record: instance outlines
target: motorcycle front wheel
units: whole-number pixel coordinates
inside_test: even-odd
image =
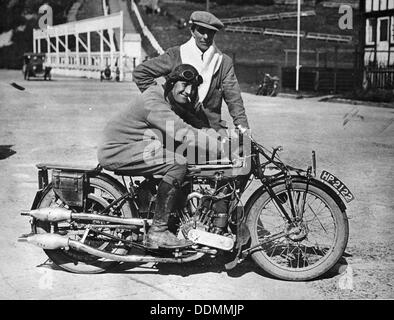
[[[53,263],[68,272],[87,274],[106,272],[116,266],[118,262],[105,259],[71,249],[67,250],[61,249],[55,250],[44,250]],[[86,212],[97,214],[114,200],[119,198],[125,193],[103,176],[99,176],[90,178],[90,186],[87,198]],[[103,232],[110,233],[115,236],[119,235],[118,230],[109,229],[105,227],[105,223],[92,221],[78,221],[78,223],[69,222],[53,223],[38,221],[36,227],[36,233],[57,233],[68,237],[74,240],[80,240],[84,235],[85,225],[94,223],[98,224],[102,223],[104,225],[98,229]],[[117,241],[113,241],[107,237],[98,235],[93,232],[86,234],[84,243],[97,249],[115,254],[124,255],[130,251]],[[62,207],[67,209],[76,210],[69,207],[58,198],[50,184],[46,189],[37,208],[54,207]],[[122,207],[111,215],[118,217],[132,217],[134,212],[127,201]]]
[[[256,192],[252,197],[246,209],[248,216],[247,223],[250,231],[252,247],[264,242],[252,252],[252,257],[259,267],[272,276],[283,280],[298,281],[303,281],[315,279],[329,271],[338,261],[342,256],[347,244],[349,232],[348,220],[345,212],[341,210],[332,197],[323,190],[313,185],[308,185],[303,182],[293,182],[291,194],[297,216],[301,218],[291,224],[287,222],[274,199],[263,189]],[[282,205],[291,217],[291,200],[284,184],[274,186],[273,190]]]

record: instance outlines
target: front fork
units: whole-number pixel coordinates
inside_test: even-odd
[[[302,199],[301,205],[296,209],[292,192],[293,190],[293,185],[291,176],[285,176],[285,182],[286,190],[290,205],[291,217],[282,204],[282,202],[270,186],[265,184],[264,178],[260,179],[264,186],[266,190],[284,217],[290,225],[295,222],[302,220],[305,209],[306,198],[309,188],[310,182],[312,178],[312,167],[309,167],[307,171],[307,181],[305,190]]]

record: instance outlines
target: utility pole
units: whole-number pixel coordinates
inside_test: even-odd
[[[301,21],[300,23],[301,15],[301,0],[298,0],[297,7],[297,54],[296,73],[296,90],[298,93],[299,89],[299,83],[300,65],[300,27]]]
[[[210,0],[206,0],[206,11],[209,12],[210,2]]]

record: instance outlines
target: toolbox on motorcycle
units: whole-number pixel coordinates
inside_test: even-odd
[[[79,172],[74,172],[58,170],[52,170],[52,182],[54,191],[59,198],[69,206],[83,206],[84,196],[84,187],[86,180],[86,174]]]

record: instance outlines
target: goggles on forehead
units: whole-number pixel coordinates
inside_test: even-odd
[[[173,76],[173,80],[176,81],[183,81],[190,82],[194,84],[198,85],[202,84],[203,80],[201,76],[202,75],[197,74],[197,75],[191,70],[185,70]]]

